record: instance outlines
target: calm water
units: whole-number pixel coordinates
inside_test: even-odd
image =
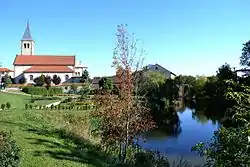
[[[186,107],[182,112],[177,112],[180,122],[178,132],[174,134],[170,133],[163,129],[158,129],[148,133],[144,135],[146,139],[145,142],[140,141],[139,145],[146,149],[154,150],[158,150],[162,153],[167,155],[170,161],[175,160],[181,156],[186,160],[195,165],[198,164],[203,164],[204,162],[203,158],[199,157],[196,152],[191,152],[192,145],[193,146],[201,141],[209,141],[212,137],[215,130],[218,130],[219,125],[217,121],[208,119],[202,112],[197,112]]]

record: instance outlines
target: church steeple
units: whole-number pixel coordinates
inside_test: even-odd
[[[23,35],[22,40],[32,40],[33,42],[33,39],[31,35],[29,24],[29,20],[28,19],[25,31]]]
[[[28,19],[25,31],[21,40],[21,55],[34,55],[34,41],[31,35],[29,24],[29,20]]]

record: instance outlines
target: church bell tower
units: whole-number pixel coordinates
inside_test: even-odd
[[[28,20],[27,25],[25,31],[21,40],[21,55],[30,55],[30,56],[34,55],[34,41],[32,37],[30,31],[29,22]]]

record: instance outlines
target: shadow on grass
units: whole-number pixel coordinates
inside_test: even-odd
[[[17,123],[5,121],[0,121],[0,124],[4,124],[10,126],[15,126],[20,127],[24,131],[30,133],[37,134],[33,137],[25,138],[25,139],[30,141],[30,144],[38,145],[42,146],[46,149],[40,152],[39,147],[35,147],[38,149],[34,151],[34,156],[42,156],[47,155],[53,158],[61,160],[66,160],[74,162],[82,163],[91,165],[97,167],[102,167],[111,166],[112,162],[114,162],[115,158],[102,151],[100,147],[92,144],[89,140],[79,137],[72,133],[68,132],[63,129],[48,129],[39,127],[35,127],[29,124],[19,122],[15,122]],[[44,137],[49,137],[45,140]],[[60,143],[55,141],[60,140]]]
[[[56,159],[66,160],[83,163],[91,165],[98,167],[110,166],[109,162],[110,164],[113,158],[102,151],[100,147],[97,146],[92,144],[87,140],[83,138],[78,137],[72,133],[68,132],[67,132],[63,129],[48,130],[44,129],[36,129],[30,128],[26,130],[29,132],[44,136],[57,138],[58,139],[62,139],[63,142],[60,143],[45,139],[33,138],[27,138],[25,139],[32,140],[30,144],[41,145],[42,145],[49,149],[45,150],[47,151],[35,151],[34,154],[35,156],[48,155]]]

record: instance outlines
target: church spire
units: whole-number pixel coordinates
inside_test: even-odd
[[[33,41],[33,39],[30,32],[29,21],[28,19],[27,24],[25,31],[21,40],[29,40]]]

